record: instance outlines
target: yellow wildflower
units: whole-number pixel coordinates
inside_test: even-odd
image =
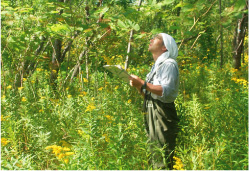
[[[38,68],[35,69],[38,71],[42,71],[44,69]]]
[[[130,99],[126,102],[131,103],[132,100]]]
[[[97,90],[101,91],[103,88],[104,87],[101,87]]]
[[[72,98],[72,95],[69,95],[66,97],[71,98]]]
[[[64,156],[64,154],[62,153],[57,156],[59,158],[57,159],[62,159]]]
[[[52,70],[53,73],[57,73],[57,71],[56,70]]]
[[[69,163],[69,159],[64,159],[64,161],[67,165]]]
[[[13,87],[10,85],[5,88],[10,89]]]
[[[19,89],[20,91],[25,87],[18,87],[18,91]]]
[[[112,120],[114,118],[112,116],[108,115],[104,115],[107,119]]]
[[[103,134],[104,137],[106,142],[110,142],[110,140],[107,134]]]
[[[175,165],[172,167],[176,170],[184,170],[183,167],[183,165],[181,159],[174,156],[175,157],[173,157],[175,161]]]
[[[39,113],[41,113],[45,110],[41,109],[40,108]]]
[[[5,120],[2,114],[1,116],[1,121],[5,121]]]
[[[80,94],[82,95],[86,95],[87,93],[84,91],[83,90]]]
[[[85,78],[83,78],[83,82],[87,82],[89,81]]]
[[[28,100],[24,97],[22,97],[21,101],[24,102],[26,102]]]
[[[1,142],[2,146],[6,146],[9,142],[6,138],[1,138]]]
[[[66,156],[74,155],[74,152],[66,152],[65,155]]]
[[[79,135],[83,135],[84,133],[84,131],[80,130],[77,131]]]
[[[116,86],[115,89],[118,89],[119,87],[120,86]]]
[[[95,104],[89,104],[86,109],[85,112],[94,110],[95,109],[97,108],[93,105]]]
[[[65,148],[64,146],[63,151],[70,151],[70,148],[66,147]]]
[[[27,79],[25,78],[23,78],[23,81],[27,81]]]

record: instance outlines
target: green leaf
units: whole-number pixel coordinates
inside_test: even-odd
[[[70,32],[70,29],[68,25],[64,24],[53,24],[50,28],[52,32],[63,34]]]
[[[140,30],[140,26],[137,24],[132,28],[136,31],[139,31]]]
[[[154,29],[150,32],[153,34],[163,33],[162,32],[164,31],[161,29]]]
[[[76,30],[82,31],[85,30],[81,27],[77,27]]]
[[[166,0],[168,1],[164,1],[163,4],[166,5],[170,4],[176,1],[174,0]]]
[[[60,13],[58,11],[52,11],[50,12],[51,14]]]
[[[247,1],[243,0],[237,0],[237,2],[236,2],[234,7],[234,11],[240,11],[245,7],[246,3],[245,2]]]
[[[120,20],[119,19],[117,23],[119,27],[120,26],[122,28],[127,28],[127,25],[125,23]]]

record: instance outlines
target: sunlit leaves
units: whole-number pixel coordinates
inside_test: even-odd
[[[57,23],[59,24],[54,24],[50,26],[51,31],[58,34],[65,34],[63,35],[70,33],[70,31],[71,31],[69,26],[67,24]]]
[[[130,20],[127,20],[124,22],[120,20],[119,19],[117,23],[118,25],[119,26],[123,29],[133,29],[137,31],[139,31],[140,28],[138,24],[135,23]]]

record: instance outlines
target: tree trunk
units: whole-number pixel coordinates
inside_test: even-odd
[[[50,82],[55,90],[56,86],[57,88],[57,86],[55,82],[56,78],[57,80],[59,68],[62,61],[61,57],[61,53],[62,41],[60,39],[56,39],[55,41],[54,39],[53,47],[53,51],[51,67]]]
[[[125,70],[129,69],[128,68],[129,62],[129,56],[131,49],[131,44],[133,37],[134,31],[133,28],[130,32],[129,43],[128,42],[127,54],[125,62]],[[138,10],[136,11],[140,11],[140,7],[142,3],[142,0],[140,0],[138,6]]]
[[[237,25],[234,36],[233,45],[233,50],[234,48],[233,55],[233,67],[236,69],[240,69],[241,65],[241,55],[243,51],[243,48],[245,33],[248,21],[248,13],[244,13],[241,19],[238,19]],[[249,9],[248,8],[248,1],[244,9],[243,10]]]
[[[221,23],[220,26],[220,67],[222,68],[224,62],[223,55],[223,27]],[[221,4],[221,0],[219,0],[219,6],[220,20],[222,20],[222,16],[221,15],[222,11],[221,7],[222,8]]]

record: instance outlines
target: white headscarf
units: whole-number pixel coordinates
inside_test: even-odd
[[[168,57],[166,58],[171,58],[176,60],[176,59],[178,55],[178,48],[176,43],[173,37],[165,33],[160,33],[160,34],[163,38],[164,45],[165,45],[168,51],[166,53],[165,51],[165,55]]]
[[[160,55],[156,61],[155,64],[155,68],[157,68],[158,67],[160,63],[164,62],[165,60],[169,58],[174,59],[174,61],[175,61],[178,55],[178,48],[176,43],[174,39],[169,35],[165,33],[160,33],[160,34],[163,38],[164,45],[166,46],[167,50],[167,51]]]

